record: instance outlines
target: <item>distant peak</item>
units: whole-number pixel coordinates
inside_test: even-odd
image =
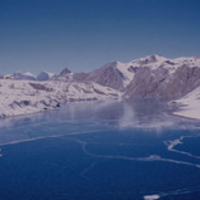
[[[117,60],[116,60],[112,63],[118,64],[122,63],[121,62]]]
[[[37,79],[39,81],[46,81],[50,79],[54,76],[54,73],[49,72],[45,71],[42,71],[42,72],[38,74]]]
[[[154,55],[150,55],[143,58],[143,60],[146,60],[152,63],[155,62],[156,62],[162,59],[167,59],[159,55],[155,54]]]
[[[60,74],[61,76],[67,74],[71,73],[71,72],[66,66],[66,68],[62,70]]]
[[[148,64],[159,62],[162,62],[166,60],[167,58],[164,57],[156,54],[152,54],[154,55],[149,55],[145,57],[134,60],[131,62],[136,62],[142,64],[142,65],[145,64],[143,65]]]
[[[156,54],[151,54],[153,55],[149,55],[149,57],[162,58],[163,58],[163,56]]]
[[[24,73],[24,75],[29,76],[34,76],[35,78],[35,75],[29,72],[25,72],[27,73]]]
[[[115,67],[120,64],[121,64],[121,62],[116,60],[114,61],[109,64],[110,66]]]
[[[35,75],[29,72],[21,73],[23,72],[18,71],[13,73],[14,76],[19,76],[17,75],[22,76],[26,76],[35,77]]]
[[[116,60],[111,63],[113,64],[118,64],[118,61]]]

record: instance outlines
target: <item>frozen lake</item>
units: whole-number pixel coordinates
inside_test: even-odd
[[[92,102],[68,103],[57,110],[25,116],[21,116],[3,119],[0,122],[0,200],[110,200],[142,200],[166,199],[183,200],[200,199],[200,122],[168,115],[166,104],[153,101],[138,101],[131,102]]]

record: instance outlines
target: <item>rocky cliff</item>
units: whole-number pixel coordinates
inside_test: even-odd
[[[173,60],[165,59],[161,59],[162,61],[154,59],[154,62],[147,62],[147,59],[142,61],[140,65],[137,70],[133,79],[127,87],[124,96],[126,98],[139,98],[144,97],[151,98],[173,99],[182,97],[193,90],[200,85],[200,59],[194,57],[192,58],[175,59]]]

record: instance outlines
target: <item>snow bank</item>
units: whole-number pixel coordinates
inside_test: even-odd
[[[193,91],[188,94],[182,98],[178,100],[173,101],[169,102],[172,104],[176,104],[179,105],[179,110],[175,112],[173,112],[173,114],[178,116],[190,118],[196,119],[200,120],[200,86]]]
[[[53,109],[60,107],[60,104],[65,102],[72,101],[100,100],[118,98],[120,95],[120,93],[110,88],[99,85],[95,83],[68,83],[53,81],[43,82],[31,81],[19,80],[21,81],[13,80],[6,80],[2,79],[0,82],[0,117],[20,115],[38,112],[46,110]]]

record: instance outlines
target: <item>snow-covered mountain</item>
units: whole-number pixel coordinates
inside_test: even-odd
[[[143,58],[137,59],[127,63],[123,63],[116,61],[109,63],[98,69],[88,73],[74,73],[67,69],[67,68],[62,71],[59,75],[55,77],[55,80],[70,82],[88,82],[92,81],[104,86],[110,87],[119,91],[125,92],[124,97],[127,98],[139,98],[144,97],[161,98],[168,99],[179,98],[190,92],[198,86],[200,86],[200,58],[198,57],[170,59],[157,55],[151,55]]]
[[[98,69],[88,73],[83,73],[85,72],[79,73],[74,73],[68,70],[67,68],[62,71],[55,79],[57,80],[71,82],[94,82],[104,86],[110,87],[114,89],[116,89],[120,91],[123,91],[133,78],[135,73],[135,70],[133,66],[132,67],[130,63],[122,63],[118,61],[114,61],[114,62],[106,64],[106,65]]]
[[[47,81],[51,79],[54,75],[54,73],[43,71],[37,75],[37,80],[40,81]]]
[[[8,74],[1,77],[4,79],[20,80],[26,80],[37,81],[35,80],[42,81],[47,81],[51,79],[54,75],[54,73],[43,71],[42,72],[37,75],[37,76],[29,72],[24,73],[18,72],[12,73],[14,74]]]
[[[86,81],[93,81],[104,86],[106,86],[119,90],[119,91],[123,91],[125,88],[130,82],[133,79],[135,72],[134,68],[128,63],[122,63],[118,61],[114,61],[114,62],[106,64],[105,66],[87,74],[87,75],[85,78]]]
[[[57,76],[47,72],[43,72],[37,76],[39,82],[32,73],[16,73],[4,76],[0,80],[0,116],[7,116],[35,112],[56,107],[61,103],[67,101],[75,101],[90,100],[125,97],[126,98],[159,98],[168,99],[168,100],[181,98],[186,94],[190,95],[186,99],[192,98],[198,100],[197,93],[200,86],[200,57],[181,58],[173,59],[168,59],[158,55],[145,56],[147,57],[134,60],[128,63],[122,63],[118,61],[109,63],[98,69],[87,73],[75,73],[66,68]],[[193,91],[197,91],[195,94],[191,93]]]
[[[60,104],[69,101],[80,101],[93,100],[114,99],[119,97],[120,93],[113,89],[106,87],[100,85],[95,83],[69,83],[57,81],[40,82],[36,81],[26,81],[22,80],[20,81],[14,80],[10,80],[0,79],[0,117],[18,115],[32,113],[46,110],[55,108],[60,106]]]
[[[55,75],[52,79],[57,81],[70,82],[74,82],[75,81],[74,78],[74,73],[72,72],[67,68],[66,68],[62,70],[59,75]]]
[[[198,57],[172,59],[169,59],[155,55],[154,55],[132,61],[132,65],[137,69],[134,78],[127,87],[124,97],[129,98],[137,98],[146,97],[170,99],[182,97],[193,90],[200,85],[200,58]]]
[[[24,73],[18,72],[14,72],[16,73],[10,74],[3,76],[4,79],[8,79],[19,80],[36,80],[37,79],[35,75],[29,72]]]

